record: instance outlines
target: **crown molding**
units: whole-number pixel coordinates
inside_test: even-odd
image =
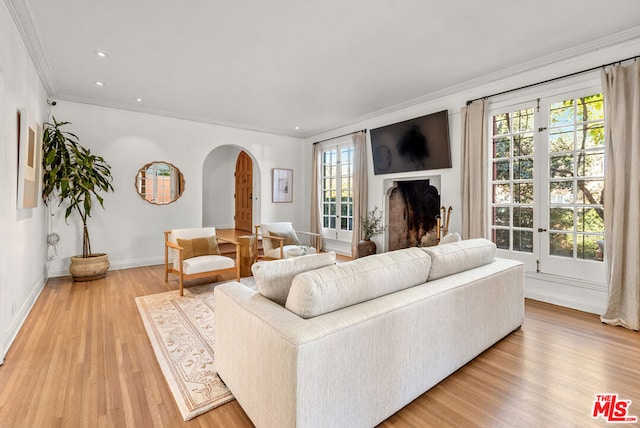
[[[382,116],[411,108],[415,106],[467,91],[540,68],[553,65],[584,55],[592,54],[596,51],[640,38],[640,25],[623,31],[589,42],[529,61],[483,76],[458,84],[391,106],[368,113],[348,122],[342,122],[328,128],[305,134],[305,139],[329,133],[333,131],[340,132],[343,128]]]
[[[215,120],[210,118],[185,114],[140,106],[134,106],[85,98],[61,95],[54,97],[58,100],[84,104],[113,109],[122,110],[165,117],[182,120],[203,123],[223,127],[247,131],[256,132],[294,138],[303,139],[302,133],[288,132],[282,130],[264,127],[253,126],[234,122]]]
[[[26,3],[22,0],[5,0],[6,5],[22,39],[26,47],[28,54],[31,59],[43,85],[48,95],[52,96],[57,92],[52,71],[41,44],[39,35],[35,27]]]

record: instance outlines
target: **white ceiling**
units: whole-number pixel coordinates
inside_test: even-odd
[[[533,2],[506,0],[473,1],[465,0],[272,0],[268,1],[162,0],[5,0],[18,23],[51,97],[148,112],[288,135],[309,136],[357,121],[362,118],[462,84],[513,67],[622,32],[640,28],[640,0],[540,0]],[[108,52],[108,58],[98,58],[96,51]],[[102,88],[94,84],[97,80],[106,83]]]

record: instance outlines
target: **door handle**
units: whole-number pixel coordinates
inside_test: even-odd
[[[545,232],[548,230],[543,228],[538,228],[537,231],[540,232]]]

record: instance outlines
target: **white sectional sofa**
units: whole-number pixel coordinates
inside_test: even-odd
[[[489,241],[478,239],[419,249],[411,248],[335,264],[333,254],[314,255],[253,265],[259,293],[234,282],[222,284],[215,289],[215,354],[217,371],[254,424],[259,427],[371,427],[381,422],[520,326],[524,319],[524,267],[518,262],[495,258],[495,245]]]

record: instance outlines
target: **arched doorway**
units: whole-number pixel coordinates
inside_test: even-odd
[[[235,202],[236,198],[235,179],[236,166],[240,153],[244,151],[251,161],[252,167],[252,180],[246,180],[253,185],[245,200],[251,203],[252,213],[252,222],[260,223],[261,180],[260,165],[250,151],[235,145],[223,145],[212,149],[203,161],[202,182],[202,227],[216,227],[222,229],[230,229],[235,228],[235,221],[236,213]],[[249,201],[249,194],[253,199]],[[187,176],[187,189],[189,185]]]
[[[234,217],[235,221],[235,229],[237,229],[251,232],[253,224],[253,163],[251,158],[245,151],[241,151],[237,157],[235,171],[235,213]]]

